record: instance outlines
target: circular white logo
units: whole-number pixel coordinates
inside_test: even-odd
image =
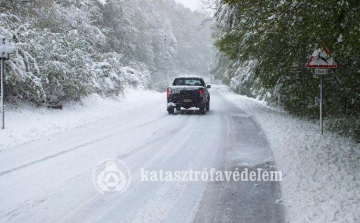
[[[96,189],[102,194],[112,192],[124,193],[128,188],[130,184],[131,180],[131,174],[129,169],[123,161],[119,160],[108,159],[108,160],[101,162],[93,171],[93,182]]]

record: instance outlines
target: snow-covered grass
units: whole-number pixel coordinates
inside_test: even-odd
[[[153,99],[156,97],[163,97],[163,95],[157,92],[138,89],[129,88],[124,92],[124,96],[120,96],[119,98],[103,98],[96,94],[94,94],[82,99],[80,103],[70,102],[65,104],[62,110],[56,110],[44,108],[35,108],[28,105],[21,105],[17,107],[11,106],[7,108],[5,115],[5,130],[0,130],[0,151],[6,149],[31,141],[69,129],[113,115],[120,111],[136,107],[139,101],[146,101],[146,99]]]
[[[284,180],[282,184],[283,201],[289,222],[293,223],[297,222],[301,223],[308,222],[314,223],[335,222],[360,222],[360,145],[348,139],[329,132],[325,132],[324,136],[320,136],[319,126],[306,120],[302,120],[277,109],[273,109],[267,106],[262,102],[229,92],[226,88],[219,89],[224,96],[250,115],[261,127],[266,135],[272,149],[274,159],[278,170],[282,171],[284,175]]]

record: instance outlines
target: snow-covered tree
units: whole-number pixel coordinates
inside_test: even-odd
[[[305,69],[304,65],[308,60],[311,53],[317,48],[327,48],[340,66],[336,71],[331,71],[329,76],[325,78],[326,115],[338,118],[349,116],[357,120],[360,103],[359,95],[360,91],[359,67],[360,45],[360,18],[359,14],[360,6],[357,1],[339,0],[334,1],[328,0],[321,1],[309,0],[293,0],[289,1],[261,0],[250,1],[246,0],[219,0],[217,4],[217,11],[215,15],[218,29],[222,31],[216,42],[216,47],[232,61],[239,67],[243,67],[250,61],[259,61],[249,74],[251,79],[254,80],[252,88],[257,89],[260,94],[276,102],[292,113],[311,116],[317,115],[318,99],[318,79],[313,76],[313,71]],[[240,81],[239,88],[244,87]],[[353,130],[359,126],[353,126]]]
[[[11,1],[2,1],[0,5],[0,34],[10,40],[16,47],[16,54],[7,62],[6,83],[6,100],[14,102],[18,100],[30,101],[37,105],[43,105],[60,103],[64,100],[78,100],[83,96],[93,93],[97,93],[106,96],[119,95],[126,86],[133,86],[142,88],[153,87],[162,89],[169,83],[173,76],[183,73],[207,74],[211,55],[208,51],[211,47],[210,32],[198,28],[205,16],[196,12],[192,12],[174,1],[144,0],[123,1],[119,0],[68,0],[64,1],[54,0],[31,0],[27,1],[13,0]]]

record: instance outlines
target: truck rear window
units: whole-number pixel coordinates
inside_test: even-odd
[[[204,82],[200,79],[196,78],[179,78],[175,79],[175,80],[173,84],[175,86],[179,85],[196,86],[204,86]]]

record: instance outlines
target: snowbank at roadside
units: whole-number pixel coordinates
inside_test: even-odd
[[[276,164],[278,170],[282,171],[284,175],[282,184],[283,200],[288,217],[289,222],[293,223],[297,222],[301,223],[308,222],[316,223],[333,222],[350,223],[360,222],[360,145],[350,140],[334,134],[326,132],[322,138],[319,133],[319,126],[305,120],[301,120],[286,113],[268,107],[263,102],[230,92],[227,88],[218,86],[220,93],[250,115],[261,127],[266,135],[271,146]]]
[[[0,151],[6,149],[31,141],[88,123],[113,115],[120,111],[134,107],[136,107],[138,103],[142,103],[148,100],[153,100],[164,96],[163,94],[156,92],[129,88],[124,92],[124,96],[120,96],[119,98],[103,98],[96,94],[94,94],[82,99],[81,103],[70,102],[65,104],[62,110],[56,110],[44,108],[35,108],[28,105],[23,105],[16,107],[7,108],[5,115],[5,130],[0,130]]]

